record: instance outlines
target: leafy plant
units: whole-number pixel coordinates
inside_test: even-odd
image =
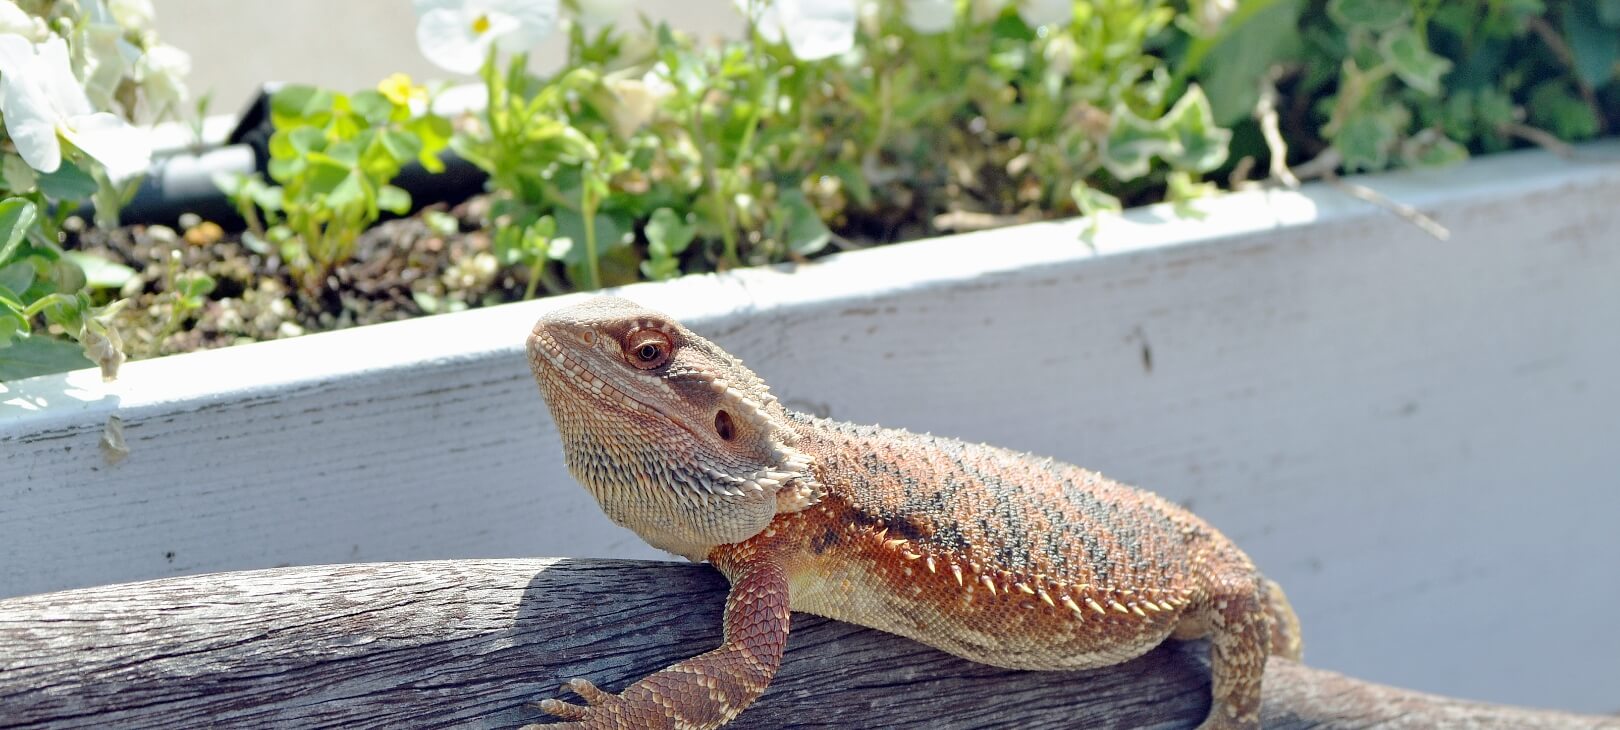
[[[181,269],[181,257],[178,251],[171,251],[166,271],[167,289],[170,294],[168,320],[155,340],[159,342],[178,331],[191,314],[203,308],[207,302],[207,297],[216,287],[216,281],[205,272]]]
[[[0,139],[0,381],[97,364],[110,380],[124,358],[120,337],[105,324],[117,305],[106,292],[134,274],[127,268],[62,248],[64,225],[82,202],[93,203],[97,223],[111,227],[149,162],[151,151],[145,132],[134,126],[174,118],[188,98],[182,79],[190,63],[184,53],[158,42],[150,28],[151,16],[126,3],[8,1],[4,33],[0,31],[0,114],[5,124]]]
[[[0,200],[0,381],[100,364],[104,378],[111,379],[124,359],[119,334],[105,324],[117,305],[97,307],[92,304],[90,283],[83,268],[53,243],[60,221],[41,215],[39,206],[32,200],[20,196]],[[51,339],[35,325],[38,320],[77,340],[78,344]]]
[[[494,247],[503,264],[519,264],[530,271],[528,294],[533,295],[537,281],[547,280],[541,262],[559,264],[574,285],[589,288],[634,280],[638,260],[628,245],[634,220],[645,205],[637,196],[610,193],[614,177],[631,170],[631,155],[615,143],[608,116],[614,98],[600,72],[581,66],[545,85],[526,72],[526,56],[517,53],[508,65],[500,65],[493,50],[480,72],[489,96],[478,134],[458,134],[451,142],[457,153],[490,173],[491,187],[506,193],[497,197],[490,215],[496,221]]]
[[[907,0],[875,4],[865,15],[840,14],[844,2],[754,2],[747,3],[753,29],[743,41],[704,46],[666,27],[626,33],[570,25],[568,63],[552,77],[535,77],[522,53],[503,57],[472,9],[461,16],[485,57],[486,110],[452,140],[454,150],[489,172],[495,247],[501,263],[524,270],[531,296],[540,284],[553,292],[812,256],[826,247],[1078,213],[1089,215],[1153,200],[1185,201],[1214,191],[1206,177],[1247,172],[1256,158],[1299,167],[1305,176],[1455,162],[1474,149],[1495,149],[1536,134],[1525,122],[1544,124],[1568,139],[1598,132],[1604,118],[1595,89],[1613,77],[1606,39],[1587,32],[1558,73],[1548,73],[1546,52],[1503,53],[1501,44],[1533,45],[1557,21],[1576,35],[1602,25],[1601,8],[1546,11],[1537,0],[1241,0],[1235,3],[1098,0],[1075,3]],[[683,225],[678,245],[667,235],[676,210]]]
[[[374,89],[346,95],[307,86],[289,86],[276,92],[271,99],[272,120],[276,130],[269,142],[269,174],[275,185],[249,175],[221,176],[216,182],[233,200],[255,236],[273,246],[301,279],[307,293],[319,292],[332,268],[352,256],[356,238],[385,212],[403,214],[410,209],[409,193],[390,184],[405,163],[415,160],[434,173],[444,168],[437,154],[449,144],[449,122],[431,113],[413,113],[411,106],[414,100],[425,100],[425,91],[393,76]]]
[[[1238,126],[1268,116],[1283,129],[1269,150],[1241,149],[1240,154],[1275,155],[1296,151],[1292,161],[1316,174],[1378,170],[1397,165],[1441,165],[1464,159],[1472,151],[1498,151],[1526,141],[1544,145],[1587,139],[1601,133],[1620,112],[1614,81],[1620,54],[1620,5],[1604,0],[1546,4],[1539,0],[1326,0],[1243,0],[1216,30],[1194,34],[1181,75],[1200,79],[1214,94],[1216,123]],[[1281,93],[1275,105],[1259,109],[1256,102],[1268,84]]]

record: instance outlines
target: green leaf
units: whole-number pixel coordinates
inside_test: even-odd
[[[1111,114],[1112,126],[1105,141],[1102,160],[1109,172],[1122,181],[1135,180],[1148,172],[1153,157],[1169,149],[1174,142],[1174,135],[1160,125],[1142,118],[1121,103]]]
[[[1283,0],[1263,9],[1243,16],[1245,22],[1234,28],[1222,26],[1223,35],[1199,66],[1199,75],[1211,101],[1215,124],[1223,126],[1231,125],[1251,115],[1258,101],[1259,81],[1273,64],[1298,55],[1300,46],[1298,28],[1302,0]],[[1241,12],[1243,5],[1254,5],[1255,0],[1241,4],[1230,25]]]
[[[1452,68],[1450,61],[1431,52],[1415,31],[1408,27],[1403,27],[1385,34],[1379,44],[1379,52],[1402,80],[1411,87],[1431,96],[1440,94],[1440,78]]]
[[[26,193],[32,191],[37,183],[38,174],[19,155],[8,153],[0,155],[0,179],[11,193]]]
[[[303,174],[309,166],[308,160],[302,157],[296,157],[291,159],[271,159],[268,163],[268,172],[271,178],[279,183],[289,184]]]
[[[368,89],[353,94],[350,100],[353,111],[360,115],[368,123],[373,126],[384,126],[391,120],[395,107],[389,99],[378,91]]]
[[[234,173],[216,172],[211,175],[211,180],[218,190],[234,201],[241,196],[246,194],[247,185],[252,176],[244,173]]]
[[[639,265],[645,278],[652,281],[664,281],[677,277],[680,273],[680,259],[672,258],[654,258],[644,261]]]
[[[1210,102],[1197,84],[1189,86],[1186,92],[1169,111],[1161,122],[1174,134],[1174,143],[1161,153],[1165,160],[1178,169],[1207,172],[1220,166],[1226,161],[1231,132],[1215,125]]]
[[[57,292],[72,294],[85,290],[88,284],[88,279],[82,268],[72,261],[65,258],[54,261],[51,265],[50,278]]]
[[[1495,129],[1503,125],[1514,121],[1516,117],[1516,110],[1512,98],[1500,89],[1488,88],[1480,91],[1477,98],[1475,108],[1477,123],[1481,129]]]
[[[324,126],[326,120],[329,119],[337,100],[337,95],[332,92],[305,85],[290,85],[282,88],[273,94],[271,98],[272,121],[277,128],[290,127],[299,124],[311,124],[315,126]]]
[[[89,306],[87,297],[71,295],[66,293],[54,293],[31,304],[28,308],[43,315],[47,322],[62,327],[65,331],[76,332],[80,329],[84,312]]]
[[[50,173],[41,173],[38,177],[38,188],[47,198],[54,202],[65,201],[80,201],[88,198],[96,192],[98,186],[94,178],[69,160],[63,159],[57,170]]]
[[[556,219],[550,215],[542,215],[527,227],[524,232],[525,237],[536,237],[542,240],[549,239],[555,236],[557,231],[557,226]]]
[[[331,187],[326,199],[326,204],[333,210],[341,210],[353,207],[367,207],[366,184],[361,173],[357,170],[350,171]]]
[[[832,165],[831,172],[841,180],[845,191],[850,195],[850,199],[862,208],[870,208],[874,201],[874,195],[863,171],[855,163],[848,161],[838,161]]]
[[[66,251],[63,256],[83,270],[89,288],[118,289],[136,275],[135,270],[125,265],[111,261],[100,256],[79,251]]]
[[[377,141],[393,160],[396,169],[413,159],[417,158],[422,149],[422,143],[415,135],[408,132],[385,130],[379,130]]]
[[[267,144],[268,152],[272,160],[288,160],[296,157],[301,153],[293,145],[290,138],[292,130],[279,130],[272,134]]]
[[[526,253],[524,243],[526,232],[518,229],[514,226],[497,227],[492,233],[491,242],[492,251],[501,265],[508,266],[524,262]]]
[[[25,259],[0,268],[0,293],[8,293],[9,298],[20,300],[22,293],[26,292],[35,282],[37,269],[32,260]]]
[[[1330,0],[1328,7],[1329,14],[1340,26],[1347,28],[1358,27],[1375,31],[1389,28],[1406,19],[1410,6],[1407,0]]]
[[[19,198],[10,198],[0,201],[0,265],[4,265],[15,253],[25,238],[27,233],[35,224],[37,217],[37,209],[31,201]]]
[[[696,226],[682,218],[669,208],[665,207],[655,210],[644,229],[649,244],[649,248],[655,256],[668,257],[678,254],[685,250],[696,236]]]
[[[1382,114],[1360,113],[1349,118],[1342,126],[1333,140],[1334,145],[1341,153],[1346,169],[1353,171],[1360,170],[1380,170],[1387,166],[1389,149],[1396,139],[1396,131]]]
[[[554,214],[556,237],[552,239],[550,257],[572,265],[583,263],[586,255],[586,237],[583,217],[576,211],[568,209],[559,209]],[[596,250],[599,257],[608,251],[622,246],[627,242],[624,233],[625,229],[610,215],[599,213],[594,218],[594,230],[596,238]],[[562,241],[569,241],[572,243],[558,243]]]
[[[408,192],[398,187],[391,185],[383,185],[378,189],[377,200],[377,208],[398,215],[404,215],[410,212],[412,201]]]
[[[444,171],[444,165],[437,155],[449,146],[453,133],[452,126],[448,119],[432,114],[427,114],[408,121],[405,125],[405,129],[416,136],[420,143],[418,162],[429,172],[438,173]]]
[[[22,315],[0,302],[0,359],[3,359],[3,350],[13,344],[14,340],[28,332],[28,322]],[[1,382],[5,378],[0,378]]]
[[[534,222],[520,229],[516,226],[510,226],[500,229],[495,237],[495,252],[498,258],[508,265],[518,263],[529,265],[552,258],[553,237],[556,231],[555,219],[550,216],[543,216]],[[452,220],[451,224],[459,228],[459,224]],[[567,252],[559,250],[560,255]]]
[[[430,209],[423,211],[422,216],[423,221],[434,234],[443,237],[452,236],[460,232],[460,221],[455,216],[443,211]]]
[[[271,212],[277,212],[283,210],[284,196],[284,187],[266,185],[255,177],[251,181],[247,187],[247,191],[254,203],[263,210]]]
[[[313,127],[301,126],[292,128],[279,130],[272,135],[268,143],[268,150],[273,160],[290,160],[325,150],[330,143],[323,130]]]
[[[800,255],[811,255],[825,248],[831,239],[831,231],[800,189],[795,188],[783,191],[778,202],[782,213],[785,217],[785,242],[791,250]]]
[[[1118,212],[1122,210],[1122,203],[1118,198],[1104,192],[1088,186],[1082,181],[1077,181],[1071,186],[1070,195],[1083,215],[1092,216],[1104,212]]]
[[[619,286],[637,282],[639,276],[641,257],[639,250],[631,246],[621,246],[605,252],[599,252],[598,265],[601,286],[606,287]],[[579,264],[567,264],[566,269],[569,279],[576,284],[583,286],[588,280],[587,267],[582,260]]]
[[[1526,106],[1532,124],[1549,130],[1561,140],[1572,141],[1585,139],[1595,136],[1599,129],[1599,120],[1592,108],[1570,90],[1565,80],[1554,80],[1537,85],[1532,91]]]
[[[1620,35],[1614,28],[1605,26],[1593,2],[1571,2],[1564,13],[1564,29],[1577,73],[1587,85],[1594,88],[1602,86],[1614,77],[1616,64],[1620,59]]]
[[[190,300],[200,300],[216,289],[216,280],[206,273],[195,271],[189,271],[181,274],[175,278],[176,293],[183,298]]]
[[[442,298],[429,292],[413,290],[411,295],[414,302],[425,314],[436,314],[441,312],[444,307],[444,302]]]
[[[93,363],[84,356],[82,348],[76,343],[37,335],[22,337],[4,349],[0,349],[0,382],[7,382],[42,375],[95,367]]]
[[[375,137],[372,133],[368,132],[351,139],[342,139],[328,146],[323,153],[312,153],[308,156],[313,160],[322,160],[348,167],[352,167],[360,164],[363,154]]]
[[[1441,167],[1459,163],[1468,159],[1469,153],[1465,147],[1442,134],[1436,129],[1430,128],[1422,131],[1403,142],[1401,151],[1403,160],[1410,166]]]

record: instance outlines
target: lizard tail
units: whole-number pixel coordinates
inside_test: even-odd
[[[1301,659],[1303,646],[1300,623],[1290,603],[1280,585],[1269,579],[1263,579],[1265,586],[1265,601],[1270,619],[1270,654],[1297,661]]]

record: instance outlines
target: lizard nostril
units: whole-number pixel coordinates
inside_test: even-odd
[[[589,346],[593,346],[595,341],[595,336],[593,332],[589,330],[585,330],[580,333],[579,338],[584,345]]]

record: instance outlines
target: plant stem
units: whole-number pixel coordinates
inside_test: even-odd
[[[251,232],[262,241],[268,242],[268,235],[257,211],[257,205],[244,195],[239,211]]]
[[[601,286],[595,225],[594,219],[599,202],[593,185],[588,181],[583,185],[581,207],[585,235],[587,274],[587,290],[598,290]],[[588,175],[594,175],[594,168],[588,168]]]
[[[526,284],[523,299],[526,301],[534,298],[541,275],[541,271],[547,262],[543,257],[536,256],[533,263],[530,268],[530,274]]]
[[[709,181],[709,190],[717,213],[721,218],[721,230],[724,246],[722,262],[725,266],[735,267],[739,264],[738,249],[730,207],[727,203],[727,197],[715,165],[712,152],[709,148],[709,144],[702,132],[702,116],[700,103],[694,105],[691,117],[692,132],[704,171],[705,178]]]

